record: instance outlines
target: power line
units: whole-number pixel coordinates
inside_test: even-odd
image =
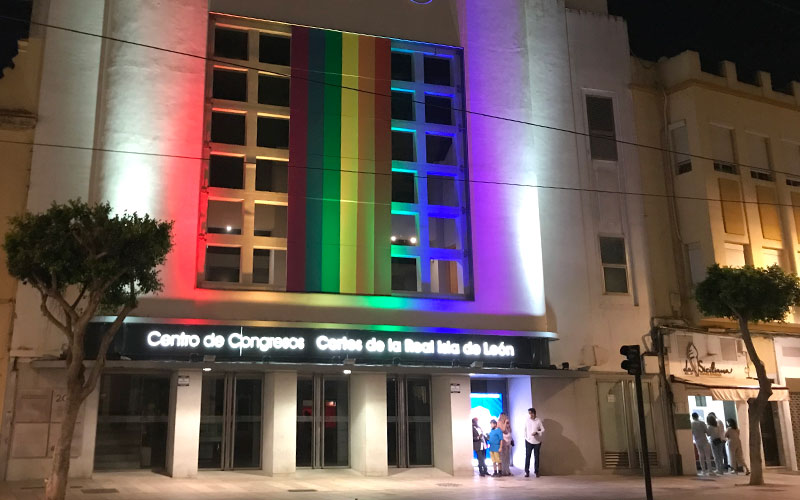
[[[516,187],[534,188],[574,192],[588,192],[592,193],[674,199],[728,203],[737,203],[796,208],[800,208],[791,204],[728,199],[681,195],[674,195],[616,190],[533,184],[499,181],[468,179],[454,179],[454,182],[474,184],[483,184]],[[59,148],[119,154],[128,154],[191,160],[208,161],[209,157],[182,155],[175,155],[99,148],[79,146],[71,146],[0,139],[1,143]],[[376,175],[391,176],[392,172],[384,173],[342,169],[329,169],[318,167],[294,165],[287,163],[287,168],[301,168],[307,170],[314,170],[341,173],[350,173],[364,175]],[[350,200],[340,200],[305,196],[305,198],[326,201],[341,201],[362,203],[366,204],[391,205],[391,203],[381,203]],[[430,176],[407,172],[403,172],[418,178],[426,179]],[[214,185],[208,187],[215,189]]]
[[[577,135],[588,138],[596,138],[622,145],[631,146],[704,160],[762,171],[766,169],[743,163],[724,161],[708,156],[687,152],[682,152],[660,146],[649,145],[606,136],[577,131],[560,127],[470,110],[431,104],[427,104],[423,101],[412,100],[413,103],[426,105],[482,117],[535,127],[553,131]],[[136,46],[164,52],[256,71],[263,71],[262,69],[229,60],[224,60],[133,41],[45,23],[0,15],[0,19],[6,19],[19,22],[27,22],[44,27]],[[391,98],[391,94],[382,94],[378,92],[355,88],[339,84],[273,71],[266,72],[284,77],[308,81],[308,82],[383,97]],[[769,169],[770,172],[793,176],[799,175],[789,172]],[[360,77],[355,74],[351,77]]]

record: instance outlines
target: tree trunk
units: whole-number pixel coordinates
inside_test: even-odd
[[[72,366],[68,366],[67,403],[66,410],[61,423],[59,438],[55,446],[51,472],[45,487],[45,500],[64,500],[66,493],[70,463],[71,446],[76,422],[83,399],[83,385],[81,381],[81,371]]]
[[[759,384],[759,391],[757,397],[748,399],[749,433],[749,449],[751,468],[750,485],[763,485],[762,446],[760,427],[761,417],[772,394],[771,381],[767,376],[765,368],[756,351],[753,344],[746,318],[739,317],[739,324],[742,336],[751,361],[755,367]]]

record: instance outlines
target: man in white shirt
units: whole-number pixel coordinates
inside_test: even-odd
[[[529,417],[526,421],[525,438],[526,451],[525,466],[525,476],[529,477],[531,453],[533,451],[534,459],[534,473],[535,477],[539,477],[539,461],[541,442],[545,430],[540,419],[537,419],[535,408],[528,408]]]

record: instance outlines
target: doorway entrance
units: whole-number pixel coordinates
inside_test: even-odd
[[[262,377],[258,376],[225,373],[223,374],[204,374],[202,389],[201,412],[198,463],[198,468],[223,470],[242,469],[258,469],[261,465],[262,417]]]
[[[296,448],[296,466],[316,468],[349,467],[349,381],[348,377],[315,375],[298,377],[297,386],[297,425]]]
[[[425,377],[415,377],[391,376],[387,379],[387,439],[388,465],[402,468],[432,465],[432,439],[431,396],[430,379]]]
[[[108,373],[103,375],[100,386],[95,452],[95,470],[111,470],[142,469],[163,470],[165,465],[169,404],[170,380],[169,375],[149,375]]]
[[[760,425],[762,438],[762,445],[764,456],[764,462],[766,466],[771,467],[781,466],[782,464],[780,449],[781,436],[780,435],[780,426],[775,424],[777,420],[779,422],[777,402],[770,401],[768,405],[762,412]]]
[[[603,467],[609,469],[641,469],[643,465],[641,453],[635,385],[633,380],[618,380],[614,381],[597,381],[603,463]],[[649,446],[649,462],[651,467],[656,467],[658,463],[652,417],[650,382],[642,380],[642,391],[646,433]]]

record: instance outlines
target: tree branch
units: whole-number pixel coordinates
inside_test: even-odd
[[[84,283],[81,287],[80,293],[78,295],[71,305],[71,307],[74,311],[78,305],[83,298],[88,288],[88,283]]]
[[[71,341],[73,337],[73,333],[70,327],[68,317],[68,324],[64,324],[54,316],[47,306],[47,302],[49,295],[42,291],[40,291],[41,299],[41,303],[40,308],[45,317],[67,336],[67,338]]]
[[[117,332],[122,325],[124,320],[127,316],[134,308],[133,304],[129,304],[124,306],[115,320],[103,334],[98,351],[97,358],[82,388],[82,398],[86,398],[94,389],[106,363],[107,352],[114,337]]]

